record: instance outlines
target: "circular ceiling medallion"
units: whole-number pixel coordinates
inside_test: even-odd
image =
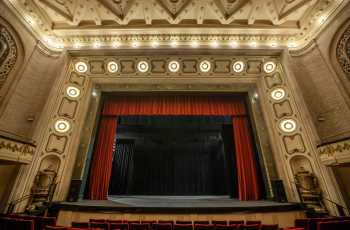
[[[113,61],[109,61],[111,62],[108,62],[107,66],[107,70],[111,73],[113,73],[117,72],[119,68],[117,63]]]
[[[276,64],[273,62],[266,62],[263,67],[264,71],[267,73],[272,73],[276,68]]]
[[[70,124],[67,120],[63,119],[60,119],[56,121],[54,127],[56,131],[60,133],[64,133],[67,132],[70,128]]]
[[[178,61],[170,61],[168,65],[169,71],[174,72],[178,72],[180,68],[180,65]]]
[[[244,62],[240,61],[235,61],[237,62],[233,63],[232,67],[234,71],[234,72],[239,73],[243,71],[245,66]]]
[[[68,86],[70,87],[67,87],[66,91],[68,96],[72,98],[75,98],[79,96],[80,94],[80,90],[77,88],[72,86]]]
[[[271,92],[271,97],[275,100],[281,100],[285,97],[285,93],[286,94],[284,89],[280,88],[276,89]]]
[[[75,67],[76,71],[80,73],[84,73],[86,72],[88,68],[87,69],[87,64],[84,62],[77,62],[75,65]]]
[[[279,125],[280,128],[283,132],[290,133],[296,130],[296,121],[292,119],[285,119],[281,121]]]
[[[201,72],[209,72],[209,71],[211,67],[211,63],[209,61],[205,60],[199,63],[201,64],[199,65]]]
[[[145,61],[140,61],[137,66],[137,67],[140,72],[144,72],[143,73],[148,71],[149,67],[148,63]]]

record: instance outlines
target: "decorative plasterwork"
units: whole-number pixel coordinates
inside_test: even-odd
[[[36,148],[32,145],[5,138],[6,137],[0,137],[0,159],[9,161],[13,161],[27,164],[31,162],[35,152]]]
[[[336,52],[336,56],[337,60],[341,66],[342,69],[346,75],[349,79],[350,81],[350,26],[349,26],[342,35],[337,45]]]
[[[346,139],[348,140],[345,140],[320,146],[319,148],[318,146],[318,151],[322,162],[326,165],[336,165],[346,163],[350,163],[350,139]]]
[[[10,72],[13,68],[16,62],[17,58],[17,49],[15,41],[8,30],[0,24],[0,89],[1,89],[7,79],[8,76]]]
[[[91,48],[95,42],[101,43],[97,47],[115,48],[113,42],[120,42],[122,46],[130,47],[130,41],[139,41],[141,47],[149,47],[153,41],[160,41],[160,47],[165,46],[169,47],[169,41],[185,42],[181,45],[189,46],[188,41],[200,41],[200,46],[208,46],[212,40],[220,42],[224,46],[229,46],[232,41],[239,42],[241,46],[249,46],[251,42],[257,42],[257,48],[284,46],[292,48],[301,47],[307,44],[314,38],[328,20],[329,21],[349,0],[211,0],[117,0],[113,1],[101,0],[51,0],[8,0],[5,1],[16,14],[25,20],[27,24],[43,42],[52,49],[75,48]]]

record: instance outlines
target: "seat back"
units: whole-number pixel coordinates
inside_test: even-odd
[[[279,228],[278,224],[268,225],[263,224],[262,226],[261,224],[261,230],[278,230]]]
[[[71,225],[73,228],[89,228],[89,223],[87,222],[72,222]]]
[[[176,222],[174,223],[179,224],[192,224],[192,221],[190,220],[176,220]]]
[[[104,219],[89,219],[89,222],[95,222],[96,224],[96,222],[100,223],[104,223],[107,221]]]
[[[263,223],[261,221],[255,220],[247,220],[246,223],[246,225],[250,225],[257,224],[261,225]]]
[[[195,224],[194,226],[194,230],[213,230],[215,229],[215,225],[211,224]]]
[[[227,221],[225,220],[212,220],[211,223],[215,225],[227,225]]]
[[[46,225],[45,230],[65,230],[68,228],[61,226],[47,226]]]
[[[131,223],[133,224],[129,225],[129,230],[150,230],[150,224],[142,223],[144,224],[138,223]]]
[[[239,224],[244,224],[244,220],[229,220],[229,225],[236,224],[236,225]]]
[[[260,224],[254,224],[250,225],[239,225],[238,229],[241,230],[260,230]]]
[[[171,223],[156,223],[152,224],[152,229],[155,230],[172,230],[172,228],[173,224]]]
[[[206,225],[211,223],[207,220],[197,220],[192,222],[194,223],[192,224],[206,224]]]
[[[126,223],[110,223],[110,229],[113,230],[118,230],[116,229],[121,230],[129,230],[129,225]]]
[[[221,225],[217,224],[219,225],[215,225],[215,229],[218,230],[237,230],[239,225],[240,224],[233,224],[225,225]]]
[[[109,223],[97,222],[90,222],[89,227],[92,228],[97,228],[103,230],[109,230]]]
[[[173,230],[193,230],[193,225],[191,224],[177,224],[177,223],[173,225]]]

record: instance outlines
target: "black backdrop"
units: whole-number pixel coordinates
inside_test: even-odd
[[[114,153],[112,174],[109,191],[109,195],[226,195],[237,196],[236,173],[234,158],[234,152],[232,123],[230,117],[215,116],[127,116],[119,118],[116,143]]]

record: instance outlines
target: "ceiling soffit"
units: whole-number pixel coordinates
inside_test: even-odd
[[[181,42],[199,41],[205,45],[215,40],[223,43],[238,42],[244,44],[256,42],[263,46],[275,43],[282,46],[292,44],[290,46],[305,46],[339,10],[347,4],[350,0],[20,0],[4,0],[19,17],[25,20],[28,27],[45,43],[50,47],[58,49],[65,47],[72,47],[78,43],[83,47],[88,47],[95,42],[100,42],[102,46],[108,47],[114,42],[129,43],[133,41],[139,41],[142,45],[156,40],[164,43],[174,40]]]

